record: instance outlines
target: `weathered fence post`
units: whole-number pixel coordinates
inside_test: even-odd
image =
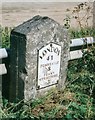
[[[10,100],[21,99],[29,100],[37,97],[46,93],[50,88],[55,87],[59,88],[60,90],[63,86],[64,88],[64,84],[66,77],[66,71],[68,62],[69,44],[69,39],[67,30],[65,28],[55,21],[47,17],[35,16],[34,18],[27,21],[12,30],[11,35],[11,46],[10,55],[11,71],[10,94]]]

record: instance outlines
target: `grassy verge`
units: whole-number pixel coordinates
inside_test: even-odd
[[[88,51],[83,54],[83,58],[74,61],[70,61],[68,67],[68,72],[67,77],[66,86],[65,90],[58,91],[55,89],[50,90],[47,95],[41,98],[31,101],[31,100],[24,103],[25,102],[21,101],[17,103],[8,103],[6,100],[2,110],[3,116],[3,118],[9,118],[22,119],[45,120],[57,120],[55,119],[62,120],[94,120],[95,118],[95,75],[95,48],[94,46],[90,48],[89,47]]]

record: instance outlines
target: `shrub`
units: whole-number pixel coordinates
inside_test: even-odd
[[[10,46],[10,34],[11,28],[5,27],[6,28],[0,27],[1,37],[1,45],[0,46],[3,48],[9,48]]]

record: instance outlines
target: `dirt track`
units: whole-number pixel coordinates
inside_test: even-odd
[[[69,14],[68,13],[67,11],[66,13],[66,9],[68,9],[72,10],[74,7],[75,6],[80,3],[76,3],[70,2],[72,3],[3,3],[2,6],[2,13],[0,13],[1,14],[0,17],[2,14],[2,26],[4,26],[13,27],[18,25],[31,18],[36,15],[48,16],[52,18],[58,22],[63,25],[64,23],[63,21],[67,14],[68,15],[72,14],[71,13],[70,11]],[[74,19],[71,22],[71,26],[74,27],[78,26]],[[89,20],[90,25],[92,25],[92,19]],[[83,16],[84,14],[85,13],[80,14]]]

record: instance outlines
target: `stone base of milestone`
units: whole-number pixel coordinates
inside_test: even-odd
[[[50,89],[55,87],[59,89],[63,88],[64,87],[64,83],[66,79],[66,74],[68,62],[69,46],[69,40],[68,31],[62,26],[58,23],[52,19],[46,16],[43,17],[38,15],[18,26],[12,30],[11,35],[11,41],[10,60],[10,65],[11,69],[10,74],[11,72],[10,91],[10,101],[12,101],[18,99],[22,100],[23,99],[28,100],[33,99],[46,94]]]

